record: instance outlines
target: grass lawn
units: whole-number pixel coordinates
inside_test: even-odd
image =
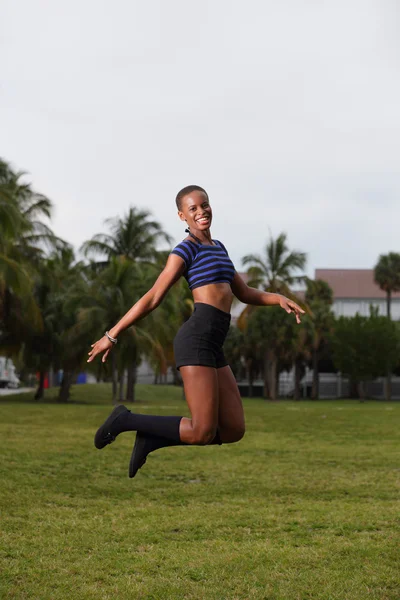
[[[93,434],[111,409],[109,386],[75,386],[72,404],[32,403],[28,395],[0,399],[1,483],[0,599],[40,600],[134,600],[253,600],[379,600],[400,598],[400,404],[350,401],[269,403],[259,399],[245,400],[247,434],[240,444],[217,447],[182,447],[165,449],[152,454],[135,479],[128,479],[128,465],[135,434],[126,433],[100,452],[93,447]],[[180,389],[161,386],[137,386],[137,411],[165,414],[188,414]]]

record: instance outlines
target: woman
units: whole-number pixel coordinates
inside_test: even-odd
[[[289,313],[295,313],[298,324],[303,310],[294,302],[280,295],[248,287],[236,271],[223,244],[211,238],[212,211],[207,193],[203,188],[194,185],[183,188],[177,195],[176,202],[180,219],[188,224],[188,237],[173,249],[164,269],[153,286],[104,337],[91,346],[88,363],[98,355],[104,353],[101,361],[105,362],[120,333],[156,308],[174,283],[184,274],[193,293],[194,311],[190,319],[183,324],[174,341],[174,350],[176,365],[182,376],[186,398],[192,418],[172,416],[168,417],[136,414],[121,405],[116,407],[95,435],[95,446],[99,449],[112,442],[120,432],[134,430],[138,432],[130,463],[129,476],[134,477],[149,453],[161,447],[189,444],[200,445],[230,443],[237,442],[243,437],[245,430],[243,408],[238,388],[232,372],[225,359],[222,347],[229,328],[231,303],[234,294],[242,303],[257,305],[279,305]]]

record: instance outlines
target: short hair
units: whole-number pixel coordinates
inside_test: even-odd
[[[208,200],[209,198],[207,193],[202,187],[195,185],[190,185],[185,187],[179,191],[176,197],[176,203],[178,210],[181,210],[183,198],[188,195],[194,191],[198,191],[204,193]]]

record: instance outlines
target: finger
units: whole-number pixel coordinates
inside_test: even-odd
[[[91,362],[96,356],[98,353],[99,352],[95,350],[97,349],[93,349],[93,350],[89,352],[89,355],[90,357],[87,362]]]
[[[107,349],[107,350],[104,354],[102,358],[102,361],[103,363],[106,362],[107,357],[109,353],[110,349]]]
[[[300,313],[305,314],[305,312],[299,305],[295,304],[294,305],[294,306],[297,312],[298,311]]]

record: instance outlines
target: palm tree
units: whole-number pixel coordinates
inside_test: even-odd
[[[245,336],[246,343],[254,348],[257,355],[263,357],[264,392],[264,396],[273,400],[277,400],[279,379],[279,373],[283,367],[287,365],[290,360],[292,348],[293,331],[295,324],[293,320],[287,318],[287,314],[277,307],[272,307],[268,310],[258,307],[253,310],[248,321],[248,327]]]
[[[0,317],[4,317],[4,312],[7,308],[7,289],[11,288],[14,292],[22,294],[28,293],[32,283],[27,269],[21,262],[15,259],[13,248],[25,224],[24,219],[19,208],[14,183],[15,176],[9,165],[4,161],[0,159]]]
[[[285,233],[281,233],[276,239],[270,238],[265,247],[265,256],[251,254],[244,256],[242,260],[243,264],[248,266],[248,285],[258,288],[262,288],[266,291],[285,295],[299,301],[290,288],[293,284],[304,280],[304,275],[297,275],[295,271],[302,271],[306,263],[306,254],[298,251],[291,251],[287,244],[287,237]],[[270,395],[275,398],[277,393],[278,371],[279,361],[284,349],[278,347],[281,341],[284,346],[286,342],[281,335],[283,328],[277,325],[275,333],[276,339],[270,339],[266,346],[261,344],[264,354],[264,373],[269,375],[265,380],[265,391],[268,386]],[[249,317],[255,311],[254,307],[248,306],[242,312],[237,321],[238,326],[242,331],[246,331]]]
[[[72,340],[76,339],[80,342],[76,347],[81,347],[81,340],[86,341],[86,353],[88,348],[88,340],[94,340],[102,337],[106,328],[116,323],[145,292],[149,287],[149,267],[140,263],[135,263],[122,257],[112,257],[105,268],[84,285],[76,289],[72,289],[70,295],[70,308],[74,307],[77,311],[77,322],[68,332],[69,347],[74,348]],[[128,368],[128,385],[126,399],[134,402],[134,394],[135,372],[141,352],[150,353],[155,346],[162,350],[148,329],[151,321],[147,319],[130,328],[119,338],[117,350],[110,353],[113,390],[113,403],[117,402],[118,397],[122,399],[123,391],[123,374]],[[118,382],[120,390],[118,395]]]
[[[30,185],[22,182],[23,173],[14,171],[6,161],[0,159],[0,315],[2,339],[2,345],[8,348],[12,347],[14,352],[22,345],[25,331],[33,326],[40,327],[42,323],[39,308],[36,301],[34,292],[37,279],[45,253],[46,246],[51,248],[62,247],[66,244],[57,237],[43,220],[48,220],[51,215],[52,205],[49,199],[33,190]]]
[[[75,262],[74,252],[71,247],[63,248],[53,252],[49,257],[41,261],[39,272],[34,275],[34,298],[40,312],[40,325],[28,321],[23,330],[23,348],[24,364],[39,373],[39,383],[35,399],[42,399],[44,394],[44,379],[47,372],[64,368],[63,360],[66,353],[65,346],[65,339],[66,333],[75,320],[75,315],[69,311],[66,302],[70,288],[76,284],[80,273],[81,265]],[[63,380],[60,392],[61,396],[67,380],[68,374]],[[78,346],[74,344],[74,350]]]
[[[141,285],[131,292],[131,303],[112,320],[111,315],[107,318],[112,322],[119,319],[122,315],[132,304],[132,298],[136,297],[138,288],[144,294],[154,281],[156,277],[154,267],[160,264],[160,256],[164,253],[157,251],[156,246],[159,240],[170,243],[171,239],[158,222],[150,219],[151,213],[145,210],[140,210],[134,207],[130,207],[127,214],[122,218],[112,218],[105,221],[110,229],[110,234],[96,234],[93,238],[82,245],[81,250],[86,256],[104,255],[107,261],[101,261],[96,269],[105,269],[117,257],[131,263],[147,265],[151,270],[136,269],[136,275],[140,273]],[[155,319],[154,314],[147,322],[145,326],[130,328],[131,352],[131,364],[127,364],[128,370],[127,401],[133,401],[136,369],[140,354],[138,350],[138,341],[143,348],[147,345],[147,349],[159,365],[166,359],[160,341],[157,345],[154,337],[149,332]],[[143,276],[146,280],[147,290],[143,284]],[[121,346],[118,354],[122,357]],[[158,328],[158,338],[162,328]],[[115,364],[113,370],[114,374],[116,370]],[[126,367],[126,360],[122,362]],[[123,377],[122,371],[119,378]],[[168,319],[163,327],[168,323]],[[148,336],[146,344],[146,335]]]
[[[81,250],[85,256],[105,255],[109,259],[114,256],[120,256],[135,261],[148,261],[156,257],[156,243],[161,240],[170,243],[171,239],[169,235],[163,231],[161,226],[157,221],[149,220],[151,213],[145,210],[140,210],[134,207],[130,207],[128,213],[122,218],[111,218],[104,221],[110,227],[111,234],[98,233],[82,245]]]
[[[391,301],[392,293],[395,292],[400,291],[400,254],[398,253],[390,252],[388,255],[380,255],[377,263],[374,268],[374,279],[381,289],[386,292],[387,308],[387,317],[391,319]]]
[[[179,328],[192,314],[194,305],[192,295],[185,279],[181,277],[170,290],[160,306],[146,318],[148,331],[151,333],[152,338],[158,340],[159,346],[155,345],[149,347],[150,355],[150,362],[155,372],[155,381],[158,381],[167,375],[168,368],[172,368],[174,376],[175,384],[179,382],[175,364],[173,346],[173,340]],[[154,276],[162,270],[168,258],[169,252],[157,252],[157,259],[154,268]]]
[[[309,311],[305,318],[304,323],[308,332],[312,360],[313,376],[312,392],[311,397],[318,400],[319,392],[319,375],[318,366],[321,349],[332,327],[334,317],[331,308],[333,301],[333,292],[329,285],[323,280],[315,280],[307,279],[307,286],[305,298]]]
[[[281,233],[275,240],[271,237],[265,248],[265,253],[264,257],[252,254],[244,256],[242,260],[244,265],[249,265],[248,273],[249,277],[249,285],[256,287],[262,287],[267,291],[278,293],[285,295],[291,295],[290,287],[295,283],[303,281],[304,275],[295,275],[294,272],[304,269],[306,262],[306,254],[298,251],[290,251],[287,245],[287,234]]]
[[[381,289],[386,292],[387,310],[387,315],[388,319],[391,319],[391,303],[392,293],[400,290],[400,254],[398,253],[391,252],[386,255],[380,255],[377,263],[374,268],[374,279]],[[390,401],[391,395],[391,365],[388,364],[386,383],[386,399]]]

